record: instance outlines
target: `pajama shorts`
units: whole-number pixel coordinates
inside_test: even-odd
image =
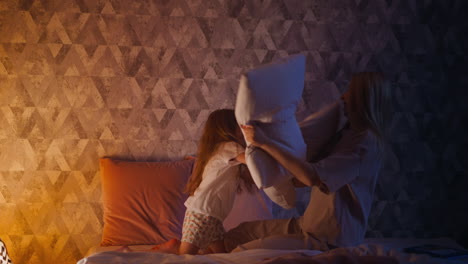
[[[183,221],[182,237],[181,241],[190,243],[196,246],[200,249],[204,249],[209,246],[213,242],[223,239],[224,231],[223,223],[218,219],[214,217],[207,215],[187,210],[185,214],[184,223]]]

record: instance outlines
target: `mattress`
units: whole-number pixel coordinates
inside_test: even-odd
[[[80,260],[77,264],[121,264],[126,263],[130,264],[171,263],[224,263],[228,264],[247,263],[268,263],[268,260],[273,260],[282,256],[288,256],[288,260],[280,263],[296,263],[294,256],[300,258],[317,256],[323,252],[315,250],[285,250],[253,249],[232,253],[201,255],[177,255],[154,252],[150,252],[152,245],[135,245],[129,247],[132,252],[121,252],[122,247],[117,246],[105,247],[96,247],[90,250],[86,257]],[[448,238],[430,239],[424,239],[372,238],[365,240],[360,246],[339,249],[330,251],[327,254],[339,253],[345,250],[356,256],[389,256],[393,257],[403,264],[408,263],[434,264],[438,263],[457,264],[468,263],[468,258],[462,258],[451,260],[431,257],[423,254],[407,254],[403,252],[403,248],[427,244],[433,244],[462,249],[454,240]]]

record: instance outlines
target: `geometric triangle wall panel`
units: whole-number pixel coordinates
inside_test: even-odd
[[[234,107],[241,73],[256,66],[299,53],[307,57],[304,90],[297,117],[303,117],[321,108],[338,97],[346,90],[351,74],[360,71],[383,71],[392,83],[395,93],[388,146],[369,221],[367,236],[451,237],[467,244],[468,237],[445,222],[444,218],[456,219],[459,230],[467,230],[466,189],[466,122],[462,113],[466,113],[466,50],[461,47],[468,42],[461,23],[463,16],[455,1],[423,2],[389,1],[207,1],[130,1],[85,1],[3,1],[0,5],[0,180],[0,238],[5,242],[14,263],[74,263],[100,242],[103,222],[99,158],[108,157],[144,161],[176,160],[195,154],[205,121],[212,110]],[[299,216],[308,204],[309,191],[299,193],[298,207],[289,212],[275,207],[275,217]]]

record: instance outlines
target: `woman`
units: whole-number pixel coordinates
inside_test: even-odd
[[[312,249],[325,250],[336,247],[356,245],[363,240],[381,161],[384,132],[386,128],[388,106],[391,88],[380,73],[360,73],[353,75],[348,90],[336,104],[347,121],[309,163],[299,160],[270,141],[260,129],[249,125],[241,126],[247,141],[271,155],[294,176],[294,180],[303,185],[312,187],[310,202],[303,216],[297,219],[279,219],[244,223],[225,234],[224,240],[225,250],[229,252],[241,244],[241,248]],[[305,135],[305,137],[314,137],[314,135]]]

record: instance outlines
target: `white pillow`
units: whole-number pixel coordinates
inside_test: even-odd
[[[304,84],[305,64],[305,55],[295,55],[278,62],[258,67],[245,73],[241,78],[235,108],[236,119],[241,124],[255,124],[257,128],[263,130],[277,146],[301,159],[305,160],[306,154],[306,147],[300,130],[295,117],[296,108],[301,98]],[[249,146],[246,152],[246,163],[258,188],[264,188],[268,196],[276,203],[286,208],[294,207],[295,191],[291,181],[289,180],[292,176],[270,156],[262,150]],[[265,188],[272,188],[267,191]]]

